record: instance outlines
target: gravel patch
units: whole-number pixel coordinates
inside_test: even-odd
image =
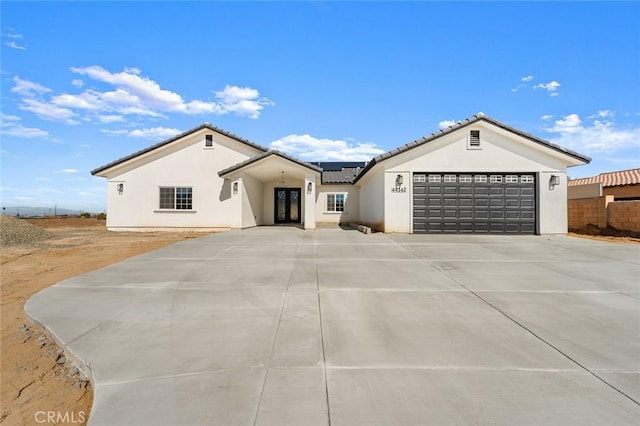
[[[11,216],[1,215],[0,218],[0,247],[7,247],[19,245],[26,245],[49,239],[56,237],[56,234],[39,227],[32,225],[25,221]]]

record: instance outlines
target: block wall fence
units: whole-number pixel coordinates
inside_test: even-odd
[[[601,197],[582,199],[572,199],[568,200],[568,229],[577,229],[590,224],[603,228],[609,226],[621,230],[640,232],[640,201],[614,201],[614,195],[606,195]]]

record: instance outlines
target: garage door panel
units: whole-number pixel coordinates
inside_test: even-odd
[[[505,207],[508,208],[519,208],[520,206],[520,199],[518,198],[509,198],[505,199]]]
[[[487,210],[475,210],[474,213],[474,218],[477,219],[488,219],[489,217],[489,211]]]
[[[476,186],[474,189],[474,195],[479,196],[488,196],[489,194],[489,187],[485,186]]]
[[[522,198],[521,201],[521,208],[535,209],[535,199],[531,198],[532,199]]]
[[[461,208],[471,208],[473,205],[473,199],[471,198],[459,198],[458,201],[458,206]]]
[[[504,208],[505,204],[505,200],[502,198],[493,198],[491,199],[490,200],[489,207],[493,209],[494,208]]]
[[[414,232],[506,233],[534,233],[536,212],[534,174],[521,175],[492,173],[482,174],[461,174],[427,173],[414,175],[413,200]]]

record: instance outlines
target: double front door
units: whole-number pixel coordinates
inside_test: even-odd
[[[301,188],[275,188],[274,193],[275,204],[274,209],[274,219],[275,223],[300,223],[301,211]]]

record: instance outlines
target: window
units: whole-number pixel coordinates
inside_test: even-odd
[[[162,209],[188,210],[192,209],[192,187],[161,187],[159,194],[159,208]]]
[[[474,181],[478,183],[483,183],[487,182],[487,176],[485,175],[475,175],[474,177]]]
[[[414,177],[414,182],[426,182],[426,175],[422,174],[415,174]]]
[[[467,145],[471,148],[479,148],[480,146],[480,131],[478,130],[470,130],[469,137],[469,145]]]
[[[345,194],[327,194],[327,211],[332,212],[343,212],[344,208]]]
[[[429,175],[428,178],[428,182],[441,182],[441,175]]]
[[[213,147],[213,136],[212,134],[209,134],[205,135],[205,147]]]
[[[519,180],[517,175],[506,175],[505,180],[506,183],[518,183],[518,179]]]
[[[459,178],[459,182],[464,183],[472,182],[472,177],[469,175],[460,175]]]
[[[457,182],[457,176],[455,175],[444,175],[444,182],[452,183],[453,182]]]
[[[501,183],[503,180],[503,176],[501,175],[491,175],[490,178],[490,182],[493,183]]]
[[[534,181],[534,176],[530,175],[524,175],[520,177],[520,182],[523,183],[533,183]]]

